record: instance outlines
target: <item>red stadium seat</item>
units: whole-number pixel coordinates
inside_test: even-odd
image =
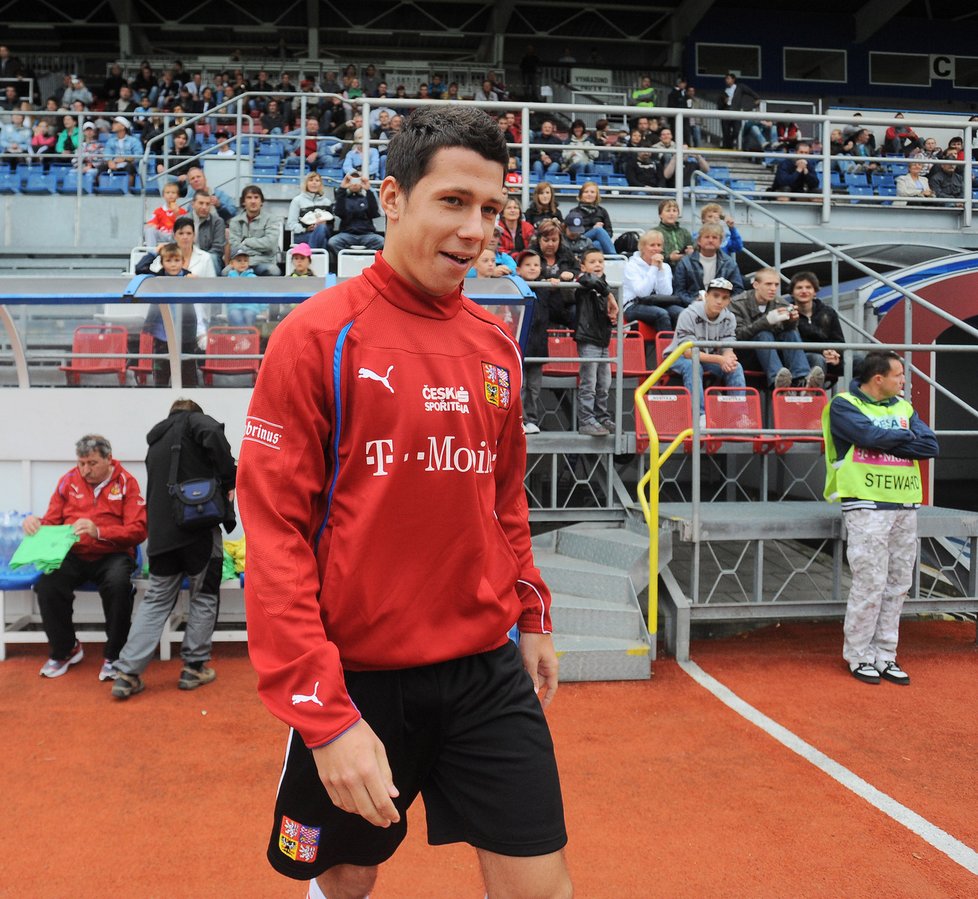
[[[548,335],[548,354],[551,358],[570,357],[578,356],[577,346],[573,338],[573,332],[568,330],[549,330]],[[579,369],[579,364],[576,360],[572,362],[548,362],[543,365],[542,372],[545,376],[577,376]]]
[[[199,367],[204,376],[205,385],[212,386],[214,374],[225,375],[235,375],[248,374],[252,376],[253,385],[259,369],[260,359],[213,358],[213,356],[242,355],[258,355],[260,351],[260,334],[258,328],[241,326],[216,326],[208,329],[207,336],[207,360]]]
[[[132,372],[138,385],[145,386],[148,380],[153,374],[153,359],[145,358],[145,354],[152,354],[153,350],[153,336],[149,331],[140,332],[139,349],[140,358],[137,361],[137,365],[129,366],[128,370]]]
[[[692,410],[689,392],[685,387],[663,386],[655,385],[650,388],[643,398],[660,441],[670,441],[684,430],[692,428]],[[636,412],[635,417],[636,451],[640,453],[647,452],[649,445],[649,436],[641,416]],[[688,438],[683,444],[684,451],[689,452],[691,442]]]
[[[715,386],[706,388],[704,395],[706,423],[707,428],[741,431],[744,435],[709,436],[704,439],[704,449],[709,453],[716,453],[724,443],[751,443],[754,453],[764,453],[773,448],[774,441],[753,432],[763,429],[763,420],[759,390],[751,387],[731,387]]]
[[[813,431],[812,436],[781,438],[776,438],[774,449],[779,454],[786,453],[795,442],[817,443],[824,452],[824,442],[821,432],[821,415],[828,401],[826,392],[820,388],[788,388],[775,388],[772,398],[773,425],[775,429]]]
[[[72,358],[68,364],[60,367],[65,373],[68,386],[79,386],[81,375],[92,374],[114,374],[118,376],[120,386],[125,385],[126,373],[126,359],[128,332],[124,326],[105,324],[92,324],[75,327],[72,345],[72,355],[77,354],[120,354],[112,358]]]

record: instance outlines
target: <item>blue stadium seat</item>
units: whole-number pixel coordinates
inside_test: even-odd
[[[732,179],[730,183],[730,188],[734,191],[742,193],[752,193],[756,192],[757,188],[756,182],[752,180],[740,179]]]
[[[57,185],[56,176],[53,169],[46,172],[39,169],[31,169],[27,175],[27,179],[22,188],[22,193],[39,195],[56,193]]]
[[[0,172],[0,195],[4,194],[8,195],[12,194],[16,194],[20,192],[20,178],[19,174],[8,171]]]
[[[849,196],[855,198],[850,202],[855,203],[859,203],[859,198],[868,197],[873,197],[873,189],[871,185],[867,184],[850,184],[848,187],[848,192]]]
[[[570,174],[566,172],[559,172],[548,175],[547,178],[548,182],[554,185],[568,185],[572,183]]]
[[[730,170],[728,166],[712,166],[709,173],[712,176],[717,180],[722,182],[726,182],[730,180]]]
[[[616,187],[629,186],[625,175],[612,173],[606,176],[606,182],[608,187]]]
[[[594,163],[595,174],[606,175],[614,174],[614,165],[611,163]]]
[[[99,175],[97,179],[97,189],[99,194],[112,195],[124,195],[129,193],[129,178],[127,173],[116,173],[106,172]]]
[[[57,188],[59,193],[71,195],[77,193],[79,181],[80,179],[82,193],[89,194],[94,193],[95,173],[90,171],[82,173],[81,180],[78,176],[78,172],[74,169],[69,169],[65,174],[62,182]]]

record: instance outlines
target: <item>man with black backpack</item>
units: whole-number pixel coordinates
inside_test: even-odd
[[[221,423],[206,415],[195,401],[180,398],[172,404],[168,417],[153,427],[148,434],[147,470],[148,548],[150,582],[145,597],[137,609],[127,641],[115,665],[117,674],[111,695],[121,700],[145,689],[141,675],[153,657],[167,619],[173,608],[185,577],[190,581],[190,609],[180,655],[185,663],[177,686],[189,691],[214,680],[216,672],[206,665],[210,658],[213,631],[216,622],[223,555],[220,525],[229,533],[236,525],[233,505],[236,465]]]

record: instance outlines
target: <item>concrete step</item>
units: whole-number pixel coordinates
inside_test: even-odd
[[[560,661],[560,680],[566,682],[646,679],[650,677],[653,654],[648,643],[636,640],[628,640],[605,637],[586,637],[554,634],[554,642]]]
[[[551,613],[555,635],[587,635],[613,637],[627,639],[641,639],[645,637],[642,615],[637,605],[558,593],[553,595]]]
[[[557,537],[556,552],[583,560],[590,561],[628,571],[638,560],[647,560],[648,552],[648,542],[638,535],[616,525],[605,525],[591,523],[574,525],[560,530]]]
[[[627,572],[609,566],[577,559],[545,549],[534,551],[534,560],[551,592],[556,592],[622,602],[629,601],[635,593]]]

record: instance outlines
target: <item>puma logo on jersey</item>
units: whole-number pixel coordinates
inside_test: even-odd
[[[314,686],[314,692],[310,695],[296,693],[292,695],[291,700],[292,705],[296,705],[307,702],[313,702],[323,708],[323,704],[317,695],[318,692],[319,682],[317,681]]]
[[[358,373],[358,378],[363,379],[367,379],[376,381],[382,384],[394,395],[394,391],[389,380],[391,374],[394,368],[393,364],[388,367],[386,375],[382,376],[368,368],[364,367],[359,368]]]

